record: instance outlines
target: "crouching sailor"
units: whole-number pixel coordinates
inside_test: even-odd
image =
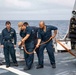
[[[24,23],[21,28],[20,35],[22,38],[22,40],[17,44],[20,45],[21,45],[22,42],[26,48],[26,49],[28,52],[32,52],[34,49],[34,38],[32,32],[32,28],[28,26],[27,27]],[[24,68],[24,70],[30,70],[32,67],[33,62],[34,58],[34,53],[32,54],[27,54],[24,50],[24,56],[26,64]]]

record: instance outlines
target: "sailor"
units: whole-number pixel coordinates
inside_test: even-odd
[[[32,28],[32,31],[34,39],[34,45],[36,46],[38,38],[37,35],[39,27],[33,26],[29,26],[28,22],[24,22],[24,23],[23,22],[19,22],[18,25],[18,27],[20,31],[20,35],[22,38],[25,37],[25,33],[27,32],[21,30],[21,26],[24,24],[24,25],[28,27],[28,26]],[[39,51],[38,49],[40,48],[37,48],[36,51],[37,56],[39,59],[38,54],[39,56],[38,52],[39,54],[38,50]],[[25,57],[26,60],[26,56],[28,55],[23,56]],[[22,34],[23,32],[24,34],[24,35]],[[20,48],[20,47],[19,46],[19,48]]]
[[[22,38],[23,36],[22,40],[18,43],[19,46],[23,43],[26,48],[26,49],[28,52],[32,52],[34,49],[34,38],[32,32],[33,29],[31,27],[27,26],[24,24],[23,24],[21,28],[20,34]],[[25,52],[24,51],[24,56],[26,64],[26,67],[25,65],[24,70],[30,70],[32,67],[33,62],[34,58],[34,53],[32,54],[28,54]]]
[[[38,31],[38,42],[36,46],[38,48],[40,45],[39,51],[38,55],[39,53],[39,57],[38,60],[39,58],[38,63],[39,61],[37,68],[37,69],[45,67],[44,66],[44,61],[43,63],[44,56],[43,52],[46,47],[47,52],[49,56],[50,62],[52,66],[52,68],[56,68],[55,58],[54,54],[53,43],[52,45],[52,40],[51,40],[47,43],[40,46],[41,41],[42,42],[44,42],[48,40],[52,37],[52,39],[56,36],[57,32],[57,27],[56,27],[49,25],[45,25],[45,24],[42,20],[39,24],[39,28],[40,27]],[[52,36],[52,30],[54,30],[54,34]]]
[[[6,65],[7,68],[10,67],[10,60],[9,55],[11,55],[11,57],[15,66],[18,66],[17,59],[16,61],[15,49],[14,48],[16,47],[16,43],[17,39],[16,36],[16,32],[11,26],[11,22],[10,21],[6,21],[5,25],[6,23],[6,29],[5,27],[2,31],[1,43],[1,47],[3,47],[4,51],[4,53]]]

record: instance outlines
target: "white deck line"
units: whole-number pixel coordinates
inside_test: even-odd
[[[31,75],[31,74],[24,72],[21,71],[11,67],[7,68],[5,67],[7,66],[3,65],[1,66],[0,67],[1,68],[7,70],[19,75]]]

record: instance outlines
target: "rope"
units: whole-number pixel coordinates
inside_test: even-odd
[[[61,43],[59,42],[61,41],[57,40],[55,41],[60,44],[64,49],[65,47],[66,52],[67,51],[72,55],[76,57],[76,55],[75,54],[71,52],[71,50],[66,47]]]
[[[34,50],[35,52],[37,48],[35,47],[33,51],[32,52],[28,52],[26,49],[25,45],[23,45],[24,51],[28,54],[33,54],[34,52]],[[53,37],[50,38],[50,39],[45,42],[44,42],[39,45],[42,45],[48,43]]]

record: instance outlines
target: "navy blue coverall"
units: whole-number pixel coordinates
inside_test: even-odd
[[[28,26],[32,28],[32,33],[34,41],[34,47],[35,47],[37,43],[38,37],[37,35],[38,31],[39,28],[34,26]],[[23,30],[20,31],[20,35],[23,39],[24,38],[26,34],[26,30],[23,31]],[[36,51],[37,56],[39,59],[39,55],[38,52],[39,54],[38,49],[40,48],[37,48]],[[24,56],[26,60],[27,55],[26,53],[26,56],[24,52]]]
[[[1,45],[4,45],[4,54],[7,67],[8,66],[10,66],[10,61],[9,54],[10,54],[13,61],[13,63],[17,63],[15,52],[14,45],[16,45],[17,38],[16,37],[16,33],[14,29],[12,27],[9,32],[7,29],[8,28],[6,28],[2,30],[1,43]],[[12,42],[13,39],[14,42]]]
[[[42,65],[43,67],[44,61],[43,63],[44,55],[45,54],[43,54],[45,47],[47,51],[49,56],[50,62],[52,65],[55,64],[54,50],[53,47],[52,40],[47,43],[42,45],[41,45],[38,52],[40,53],[38,53],[39,55],[38,61],[39,65]],[[52,30],[57,30],[57,27],[56,27],[49,25],[47,26],[46,27],[46,32],[45,32],[40,28],[38,31],[38,39],[41,39],[42,42],[44,42],[48,40],[49,40],[52,35]]]
[[[20,35],[23,39],[27,34],[30,34],[29,38],[25,41],[26,50],[29,52],[32,52],[33,51],[35,46],[34,43],[33,30],[33,28],[32,28],[28,26],[27,28],[26,26],[26,30],[22,30],[20,31]],[[32,66],[34,58],[34,52],[33,54],[29,54],[25,53],[25,50],[24,52],[24,56],[26,64],[26,68],[27,67],[30,69]]]

